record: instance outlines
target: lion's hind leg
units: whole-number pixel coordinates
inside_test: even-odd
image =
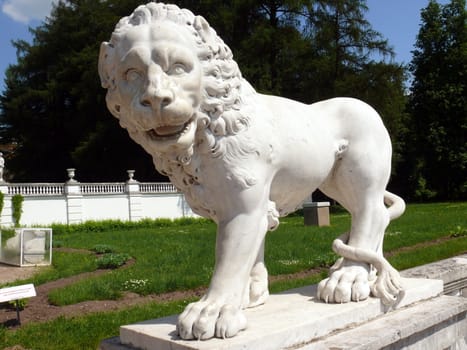
[[[248,300],[244,305],[246,307],[254,307],[259,305],[264,304],[269,296],[268,283],[268,275],[267,270],[263,261],[256,263],[251,272],[249,281]]]
[[[337,253],[343,257],[338,264],[333,267],[329,277],[321,282],[318,287],[318,298],[328,302],[344,302],[364,300],[372,293],[387,302],[397,293],[400,287],[398,280],[398,274],[382,256],[382,245],[385,229],[394,215],[384,204],[388,199],[385,189],[390,169],[389,157],[383,162],[381,158],[376,158],[371,162],[360,163],[355,153],[346,155],[337,166],[331,176],[320,188],[324,193],[338,201],[351,213],[352,219],[350,231],[347,236],[337,239],[333,247]],[[374,275],[371,267],[378,269],[378,278],[374,284]]]
[[[250,276],[248,290],[245,294],[244,307],[254,307],[263,304],[269,296],[268,283],[268,273],[264,261],[264,246],[265,242],[264,238],[259,249],[255,263],[250,273]],[[268,203],[268,231],[274,231],[279,225],[279,215],[274,202],[270,201]]]
[[[348,207],[352,215],[351,231],[336,239],[333,244],[333,250],[342,257],[331,270],[330,277],[322,281],[318,287],[318,298],[328,302],[335,302],[339,303],[366,299],[370,294],[381,299],[386,304],[393,304],[402,289],[399,274],[382,255],[382,244],[385,230],[392,216],[390,211],[384,205],[385,195],[377,195],[373,194],[361,199],[362,203]],[[372,268],[377,270],[377,279],[372,272]]]

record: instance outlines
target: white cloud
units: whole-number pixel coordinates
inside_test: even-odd
[[[2,12],[16,21],[21,23],[28,24],[32,20],[43,20],[51,13],[52,3],[58,2],[58,0],[5,0],[2,5]]]

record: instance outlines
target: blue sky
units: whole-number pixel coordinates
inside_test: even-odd
[[[366,15],[367,20],[371,23],[373,29],[381,33],[389,42],[394,49],[396,54],[395,61],[401,63],[410,63],[411,55],[420,23],[420,10],[428,5],[428,0],[367,0],[369,11]],[[11,44],[11,40],[21,39],[31,42],[32,38],[28,28],[35,27],[41,23],[50,12],[52,2],[56,2],[59,0],[0,0],[0,94],[4,89],[4,73],[9,64],[16,64],[16,52]],[[438,3],[444,4],[450,2],[447,0],[438,0]],[[142,0],[141,3],[147,2]]]

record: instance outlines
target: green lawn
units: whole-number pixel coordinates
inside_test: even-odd
[[[54,240],[63,248],[85,249],[90,251],[79,252],[62,250],[54,252],[53,266],[28,281],[38,284],[51,280],[97,269],[96,259],[92,249],[104,245],[119,253],[127,254],[135,259],[135,264],[97,277],[84,280],[67,287],[52,291],[48,298],[57,305],[73,304],[83,300],[118,299],[126,289],[143,295],[206,286],[211,275],[214,263],[215,225],[207,220],[183,220],[175,224],[163,220],[158,222],[125,225],[120,223],[92,223],[79,227],[54,226]],[[388,228],[385,240],[385,249],[396,268],[403,269],[456,255],[467,251],[467,203],[410,204],[405,214]],[[16,331],[0,330],[0,346],[3,340],[7,347],[18,344],[30,349],[95,349],[101,339],[117,335],[119,325],[179,312],[188,301],[183,300],[162,304],[156,303],[124,310],[38,324],[29,324]],[[302,271],[315,267],[327,267],[337,258],[331,250],[332,240],[349,228],[350,219],[348,215],[340,212],[331,216],[331,227],[304,227],[302,217],[292,216],[281,220],[281,224],[277,230],[268,234],[266,244],[266,263],[271,275],[283,275]],[[270,288],[274,292],[317,282],[325,276],[321,273],[309,277],[275,282]]]

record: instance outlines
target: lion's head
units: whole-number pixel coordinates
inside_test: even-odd
[[[255,91],[245,83],[229,48],[209,25],[203,17],[196,16],[188,10],[160,3],[151,3],[138,7],[130,16],[122,18],[117,24],[109,42],[102,42],[99,57],[99,73],[103,87],[108,89],[106,99],[108,108],[135,141],[151,154],[158,170],[170,176],[180,177],[180,168],[184,173],[182,181],[175,181],[181,187],[180,182],[189,186],[194,182],[192,158],[195,151],[217,155],[226,150],[220,138],[240,132],[248,126],[248,118],[240,112],[244,90]]]

